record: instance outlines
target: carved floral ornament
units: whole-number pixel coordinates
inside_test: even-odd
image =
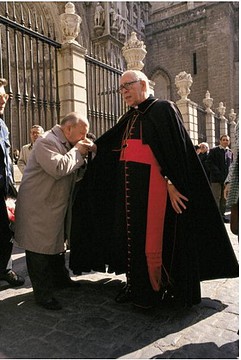
[[[233,124],[237,124],[235,122],[237,115],[234,111],[234,109],[231,109],[229,116],[230,123]]]
[[[131,35],[130,39],[126,42],[125,43],[123,49],[123,51],[134,48],[142,48],[144,50],[146,49],[146,45],[144,45],[144,42],[139,40],[138,39],[136,33],[137,32],[132,32]]]
[[[223,104],[223,102],[220,102],[218,107],[217,110],[217,111],[221,118],[223,118],[225,114],[226,110],[226,108]]]
[[[73,42],[76,43],[78,42],[74,39],[78,36],[80,29],[80,25],[82,21],[81,17],[75,13],[75,7],[73,3],[69,2],[65,5],[65,13],[61,14],[60,16],[61,28],[63,36],[63,43],[69,43]]]
[[[192,85],[193,81],[191,75],[186,73],[185,71],[181,72],[175,77],[175,84],[178,89],[177,93],[180,95],[182,100],[188,100],[187,97],[190,93],[190,86]]]
[[[203,104],[205,105],[207,113],[208,112],[212,112],[211,108],[213,104],[213,98],[210,97],[210,92],[207,90],[205,97],[203,100]]]
[[[143,41],[138,40],[138,39],[135,32],[131,32],[131,36],[127,43],[126,41],[122,49],[122,52],[125,59],[127,63],[127,69],[130,70],[141,70],[144,66],[144,64],[142,60],[145,58],[147,51]]]

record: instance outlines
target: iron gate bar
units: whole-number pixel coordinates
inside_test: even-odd
[[[28,28],[23,25],[19,24],[18,23],[0,15],[0,23],[11,27],[11,28],[19,30],[21,32],[23,32],[28,35],[39,39],[42,41],[44,41],[48,44],[56,47],[61,48],[61,44],[56,41],[49,38],[43,34],[40,34],[34,30]]]

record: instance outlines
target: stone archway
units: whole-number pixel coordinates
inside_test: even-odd
[[[154,88],[155,96],[161,99],[166,100],[171,100],[171,82],[169,77],[167,73],[162,69],[158,69],[154,71],[150,77],[151,80],[154,81],[155,85]]]

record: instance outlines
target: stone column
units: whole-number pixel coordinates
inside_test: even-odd
[[[213,104],[213,98],[210,97],[210,93],[211,92],[207,91],[204,99],[203,100],[204,105],[206,109],[206,127],[207,143],[208,143],[210,148],[214,147],[215,145],[215,114],[212,110],[211,108]]]
[[[233,150],[235,147],[235,132],[236,122],[235,122],[237,115],[238,114],[234,113],[234,109],[231,109],[231,111],[228,117],[229,117],[230,131],[230,142],[231,140],[230,145]]]
[[[79,33],[79,28],[81,21],[80,15],[75,14],[75,9],[74,4],[68,2],[65,7],[65,13],[60,15],[61,26],[63,34],[63,43],[58,55],[59,91],[61,107],[60,108],[60,118],[63,118],[68,112],[77,111],[87,116],[87,106],[86,83],[86,76],[85,55],[87,50],[84,48],[75,40]]]
[[[178,90],[177,92],[182,97],[176,103],[182,115],[185,127],[188,132],[193,144],[198,144],[198,132],[197,109],[197,104],[193,102],[186,97],[190,94],[190,87],[193,83],[191,75],[183,71],[178,74],[175,78],[175,84]]]
[[[228,121],[225,117],[226,108],[223,104],[223,102],[220,102],[218,107],[217,110],[220,120],[220,136],[224,135],[228,133],[228,126],[227,128]]]

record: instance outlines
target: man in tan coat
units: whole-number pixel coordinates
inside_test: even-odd
[[[74,281],[70,279],[68,271],[65,266],[65,241],[67,237],[67,226],[66,221],[68,208],[71,202],[73,187],[80,170],[83,174],[88,152],[96,148],[92,141],[86,138],[89,127],[88,120],[78,113],[70,113],[62,120],[60,125],[56,125],[36,140],[25,170],[19,190],[16,208],[15,239],[18,244],[26,250],[26,262],[33,289],[36,302],[47,309],[58,310],[62,308],[61,304],[53,297],[53,290],[57,287],[63,287],[75,285]]]

